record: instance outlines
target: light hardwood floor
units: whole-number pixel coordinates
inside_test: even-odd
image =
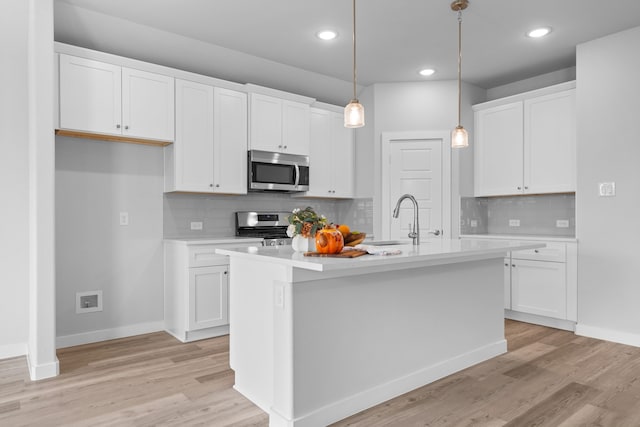
[[[268,416],[232,389],[233,373],[228,366],[228,337],[222,337],[183,345],[164,332],[58,350],[61,376],[38,382],[30,382],[24,357],[0,361],[0,426],[191,426],[268,426]],[[640,426],[640,349],[577,336],[569,332],[506,320],[506,332],[509,348],[508,353],[401,396],[339,422],[334,426],[544,426],[563,427],[586,426]]]

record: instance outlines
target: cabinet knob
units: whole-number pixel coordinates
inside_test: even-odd
[[[509,267],[509,264],[507,263],[504,264],[505,267]]]
[[[522,189],[519,185],[517,188],[517,190],[521,190]]]
[[[283,148],[283,146],[282,145],[278,145],[278,148]]]
[[[524,187],[526,191],[527,190],[530,188],[527,186]]]
[[[221,186],[218,184],[216,184],[215,187],[218,188]]]
[[[213,187],[213,184],[209,184],[209,187]]]
[[[539,253],[539,250],[537,249],[534,250],[535,253]]]
[[[511,264],[513,265],[511,266],[515,268],[517,266],[515,264]]]
[[[116,126],[117,129],[120,129],[121,127],[120,123],[119,125],[118,123]]]
[[[226,275],[229,273],[226,271],[224,271],[224,274]]]
[[[286,149],[287,149],[287,145],[284,145],[283,148]]]
[[[129,126],[127,125],[126,124],[124,128],[126,129],[124,130],[127,130],[129,129]]]

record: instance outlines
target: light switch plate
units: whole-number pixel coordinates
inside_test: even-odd
[[[475,228],[476,226],[477,228],[478,222],[477,220],[470,220],[470,226]]]
[[[569,220],[563,220],[560,219],[556,220],[556,227],[559,228],[568,228],[569,226]]]
[[[616,195],[615,182],[601,182],[603,183],[599,183],[599,196],[602,197],[611,197]]]
[[[520,225],[520,220],[518,219],[510,219],[509,222],[509,226],[512,227],[519,227]]]
[[[128,212],[120,212],[119,215],[119,224],[122,226],[128,226],[129,224],[129,217]]]
[[[195,221],[190,223],[190,229],[193,230],[202,230],[203,228],[203,222],[199,221]]]

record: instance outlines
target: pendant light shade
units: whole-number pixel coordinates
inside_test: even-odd
[[[357,98],[356,87],[356,0],[352,0],[353,8],[353,97],[349,103],[345,108],[344,113],[344,126],[348,128],[358,128],[364,126],[364,107],[359,102]]]
[[[458,16],[458,119],[456,128],[452,132],[452,140],[451,144],[453,148],[463,148],[468,147],[468,134],[461,124],[461,69],[462,53],[461,49],[462,41],[462,11],[468,7],[468,0],[455,0],[451,5],[451,9],[457,12]]]
[[[358,99],[352,99],[349,104],[345,107],[344,114],[344,126],[348,128],[356,128],[364,126],[364,107],[359,103]]]

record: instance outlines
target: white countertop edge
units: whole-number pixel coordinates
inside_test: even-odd
[[[460,238],[486,239],[505,240],[532,241],[566,242],[577,243],[578,239],[574,237],[554,236],[525,235],[513,235],[491,234],[461,234]]]
[[[388,248],[401,249],[402,253],[398,255],[366,255],[354,258],[312,257],[305,257],[303,253],[293,252],[290,246],[278,247],[261,247],[256,249],[242,248],[216,248],[216,253],[233,257],[252,258],[265,262],[270,262],[313,271],[331,271],[359,269],[369,269],[373,267],[383,265],[387,267],[406,267],[410,264],[418,265],[428,263],[433,265],[444,264],[491,258],[499,258],[508,252],[515,250],[535,249],[544,247],[543,242],[515,242],[511,241],[503,246],[470,248],[463,250],[450,249],[442,250],[435,246],[428,248],[429,244],[420,245],[419,253],[414,253],[415,249],[412,245],[401,245],[387,246]]]
[[[195,245],[236,244],[241,243],[243,244],[248,243],[250,244],[255,243],[258,245],[262,245],[262,238],[256,238],[232,236],[233,237],[205,237],[197,238],[199,237],[189,238],[167,238],[163,239],[165,242],[180,243],[188,245]]]

